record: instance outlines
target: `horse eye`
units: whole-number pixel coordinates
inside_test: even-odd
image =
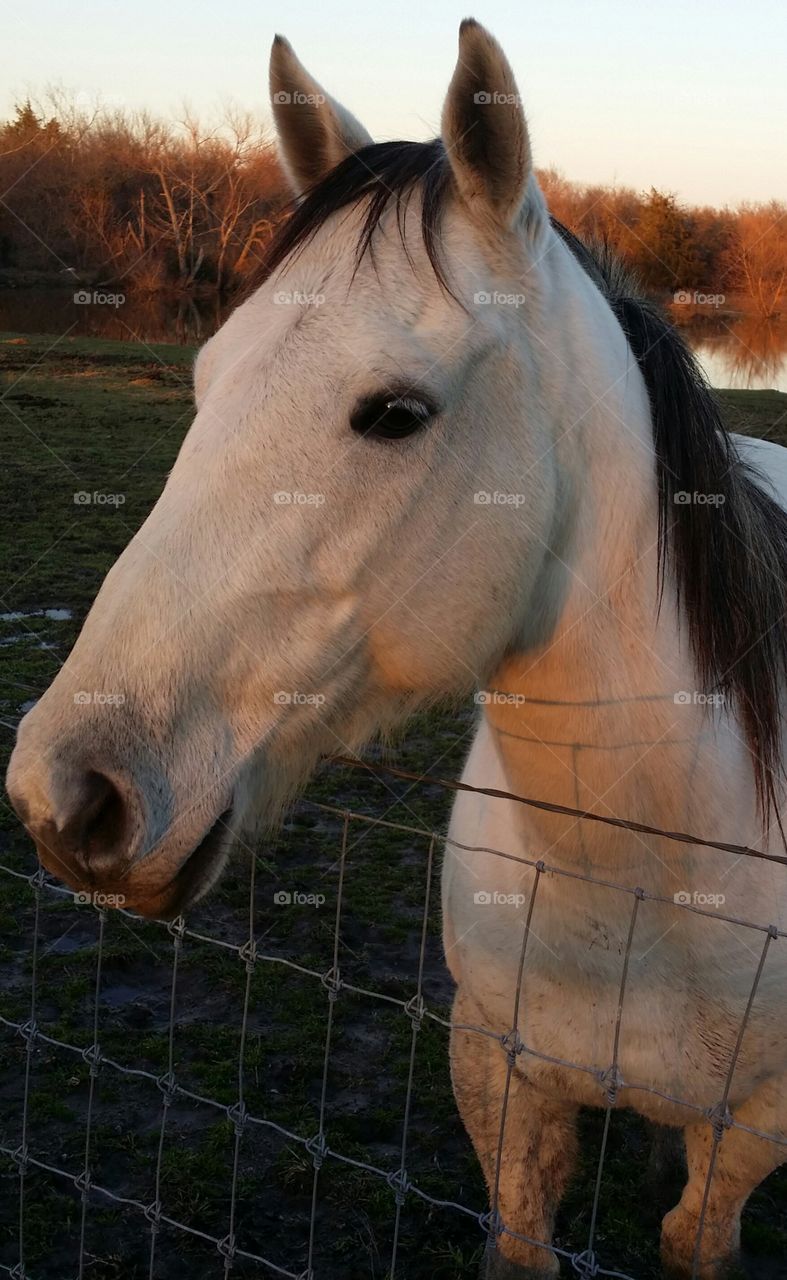
[[[407,437],[426,425],[435,412],[434,406],[421,399],[404,395],[402,396],[376,397],[363,403],[357,407],[351,418],[352,429],[359,434],[385,439],[399,439]]]

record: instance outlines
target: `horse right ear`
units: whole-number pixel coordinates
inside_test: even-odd
[[[296,195],[300,195],[323,178],[333,168],[349,155],[370,144],[372,139],[360,123],[343,107],[325,92],[300,63],[288,41],[277,34],[272,45],[270,64],[270,93],[273,113],[278,133],[283,164]]]
[[[474,19],[466,19],[460,26],[458,60],[443,108],[441,132],[447,156],[460,198],[472,216],[506,229],[512,229],[522,212],[533,169],[529,135],[519,93],[510,65],[497,41]]]

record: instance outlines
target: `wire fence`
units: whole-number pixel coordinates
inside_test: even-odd
[[[707,1121],[713,1137],[694,1254],[696,1273],[718,1149],[727,1131],[734,1128],[787,1149],[787,1138],[742,1124],[730,1111],[730,1093],[746,1030],[770,949],[787,935],[773,924],[752,922],[622,884],[507,852],[448,841],[464,855],[485,854],[532,871],[509,1024],[495,1028],[456,1022],[430,1006],[424,994],[428,928],[435,890],[436,853],[446,838],[436,831],[307,799],[299,803],[339,821],[338,879],[331,964],[319,970],[263,948],[255,929],[255,858],[251,859],[247,936],[238,944],[192,929],[182,917],[156,926],[169,935],[171,950],[166,1070],[158,1074],[107,1055],[101,1049],[102,985],[108,912],[101,908],[74,908],[98,911],[98,932],[90,1040],[80,1044],[51,1034],[39,1008],[42,904],[51,894],[72,902],[75,895],[51,880],[41,867],[30,874],[2,864],[0,874],[28,887],[33,902],[29,1012],[24,1019],[0,1016],[0,1026],[24,1044],[24,1086],[17,1142],[1,1144],[0,1151],[17,1169],[18,1217],[16,1260],[0,1267],[13,1280],[37,1280],[29,1266],[28,1183],[35,1171],[46,1172],[76,1192],[80,1201],[78,1280],[90,1271],[85,1239],[91,1207],[107,1203],[136,1214],[150,1236],[146,1263],[149,1280],[161,1275],[159,1241],[164,1227],[197,1238],[215,1249],[226,1278],[244,1262],[261,1268],[260,1274],[299,1280],[319,1280],[317,1241],[321,1183],[326,1165],[359,1171],[389,1188],[392,1199],[392,1241],[386,1274],[390,1280],[403,1276],[400,1246],[403,1206],[418,1200],[434,1211],[459,1214],[472,1221],[490,1248],[506,1237],[553,1255],[577,1276],[636,1280],[600,1256],[598,1244],[599,1211],[611,1117],[622,1092],[649,1094],[685,1109],[688,1119]],[[643,906],[651,901],[743,928],[760,940],[757,965],[719,1098],[709,1107],[666,1093],[644,1082],[622,1077],[620,1062],[621,1033],[634,939]],[[628,899],[630,912],[621,972],[611,1058],[604,1068],[551,1056],[525,1040],[522,1025],[522,999],[535,903],[545,875],[615,890]],[[500,1179],[513,1074],[530,1059],[592,1078],[605,1112],[586,1240],[575,1250],[519,1234],[499,1212]],[[430,1194],[407,1172],[419,1036],[426,1022],[480,1037],[498,1047],[505,1064],[492,1203],[482,1209]],[[426,852],[417,973],[408,999],[353,983],[342,973],[341,952],[350,833],[361,826],[422,838]],[[336,1013],[341,1000],[350,995],[394,1009],[411,1024],[399,1158],[385,1168],[328,1145],[329,1077]],[[244,1061],[249,1022],[253,974],[261,966],[284,969],[325,990],[325,1017],[317,1128],[306,1134],[251,1112]],[[229,1105],[186,1087],[177,1072],[178,983],[182,948],[189,938],[235,956],[245,969],[235,1100]],[[242,1146],[254,1130],[275,1133],[301,1150],[312,1166],[310,1214],[307,1238],[299,1242],[306,1265],[288,1266],[240,1246],[238,1239],[239,1174]],[[224,1234],[212,1234],[169,1213],[162,1197],[162,1172],[172,1108],[176,1101],[199,1103],[229,1121],[234,1133],[228,1217]],[[96,1089],[104,1072],[150,1085],[149,1108],[159,1113],[155,1172],[149,1201],[123,1195],[93,1178],[93,1147]],[[31,1107],[37,1049],[51,1048],[88,1065],[89,1075],[83,1158],[79,1167],[64,1168],[36,1152]],[[599,816],[536,800],[339,757],[340,764],[421,782],[496,795],[591,822]],[[754,849],[708,841],[615,818],[601,821],[680,842],[783,863],[787,860]]]

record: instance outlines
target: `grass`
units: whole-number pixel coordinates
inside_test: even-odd
[[[191,351],[185,348],[0,334],[3,536],[0,553],[6,568],[0,601],[0,629],[2,719],[13,726],[26,702],[44,689],[65,657],[105,573],[156,500],[192,416]],[[222,1110],[179,1095],[165,1112],[156,1082],[103,1067],[96,1082],[90,1159],[92,1180],[144,1205],[153,1201],[160,1130],[165,1118],[160,1197],[167,1215],[221,1239],[227,1233],[236,1134]],[[391,1171],[399,1164],[412,1027],[398,1006],[343,991],[335,1004],[326,1141],[349,1158]],[[413,995],[427,842],[400,832],[358,827],[352,830],[342,931],[342,970],[345,981],[404,1001]],[[329,994],[320,981],[265,959],[253,967],[243,1063],[246,1104],[252,1114],[306,1138],[317,1132]],[[341,821],[301,804],[274,839],[256,852],[255,920],[265,953],[326,973],[331,963]],[[169,1068],[173,938],[162,926],[112,914],[107,918],[100,996],[100,1045],[104,1056],[159,1077]],[[185,1089],[229,1107],[236,1101],[246,969],[235,952],[187,936],[179,953],[173,1050],[176,1079]],[[270,1128],[247,1126],[238,1152],[237,1244],[297,1272],[303,1264],[315,1166],[305,1147]],[[454,1105],[448,1077],[445,1030],[427,1020],[418,1036],[408,1173],[422,1189],[483,1211],[487,1207],[481,1176]],[[317,1237],[318,1274],[327,1280],[386,1275],[395,1203],[391,1186],[361,1168],[328,1160],[321,1169]],[[83,1048],[92,1042],[98,920],[94,910],[45,894],[41,906],[37,1021],[49,1036]],[[658,1275],[657,1241],[664,1186],[654,1197],[647,1175],[648,1127],[636,1117],[623,1113],[613,1117],[600,1206],[598,1249],[605,1263],[644,1278]],[[78,1175],[84,1166],[90,1068],[81,1053],[38,1044],[33,1055],[29,1103],[29,1148],[38,1158]],[[83,1206],[78,1189],[53,1175],[32,1170],[26,1178],[25,1243],[28,1272],[36,1280],[76,1274]],[[449,1280],[476,1274],[483,1242],[473,1219],[408,1198],[403,1209],[400,1254],[407,1277]],[[393,818],[432,830],[445,826],[449,801],[441,792],[332,768],[314,778],[309,798],[373,815],[393,806]],[[94,1193],[85,1218],[88,1277],[147,1278],[151,1235],[144,1217]],[[0,915],[2,1012],[15,1021],[29,1018],[33,893],[28,883],[3,876]],[[453,715],[421,715],[410,726],[398,758],[411,770],[458,774],[474,722],[469,707]],[[196,932],[241,945],[248,902],[250,859],[247,855],[188,922]],[[787,1179],[778,1172],[752,1198],[744,1232],[749,1251],[760,1256],[787,1254]],[[558,1223],[557,1241],[581,1249],[587,1234],[602,1115],[583,1117],[583,1161]],[[162,1280],[221,1274],[215,1246],[164,1226],[157,1237],[155,1275]],[[734,428],[787,441],[787,396],[774,392],[722,393],[723,408]],[[19,1146],[24,1054],[22,1039],[2,1032],[5,1054],[1,1075],[3,1143]],[[427,997],[430,1008],[447,1014],[452,990],[441,961],[436,896],[428,925]],[[0,1166],[6,1192],[0,1210],[0,1264],[17,1261],[17,1170],[9,1160]],[[30,848],[8,806],[0,805],[1,861],[25,874],[35,869]],[[326,907],[283,910],[272,902],[276,889],[315,891],[326,896]],[[119,496],[111,502],[74,501],[84,493]],[[260,1271],[239,1261],[232,1275],[257,1276]]]

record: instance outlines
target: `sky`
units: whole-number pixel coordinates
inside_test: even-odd
[[[178,117],[185,102],[205,120],[216,118],[228,101],[252,109],[270,121],[266,90],[269,44],[277,29],[287,36],[314,77],[358,116],[375,139],[433,137],[438,131],[442,100],[455,63],[458,23],[469,14],[485,24],[501,42],[513,66],[526,107],[536,165],[556,168],[573,180],[672,191],[688,202],[718,205],[787,198],[787,0],[477,0],[475,8],[449,0],[370,0],[300,0],[275,6],[268,0],[67,0],[36,0],[36,5],[6,7],[0,56],[0,110],[9,115],[15,101],[57,85],[93,100]]]

